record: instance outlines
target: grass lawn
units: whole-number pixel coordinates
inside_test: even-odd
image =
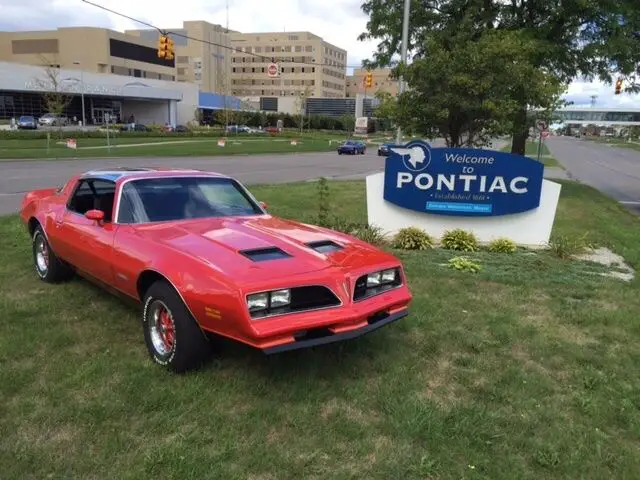
[[[291,145],[291,139],[266,136],[228,136],[225,148],[217,146],[218,138],[212,137],[189,138],[153,137],[128,137],[111,139],[112,148],[108,150],[106,139],[96,138],[77,138],[77,149],[70,149],[63,145],[58,145],[52,138],[48,152],[46,139],[22,140],[0,140],[0,159],[41,159],[46,158],[57,159],[67,158],[149,156],[205,156],[216,155],[301,152],[320,151],[333,151],[344,138],[336,135],[305,134],[297,138],[297,145]]]
[[[550,151],[544,141],[541,146],[541,160],[546,167],[563,168],[561,164],[552,156]],[[525,155],[534,159],[537,159],[538,145],[538,141],[527,141],[526,146]],[[511,152],[511,143],[509,142],[508,144],[501,148],[501,151],[506,152]]]
[[[150,478],[298,479],[303,478],[458,479],[637,478],[640,467],[640,281],[628,284],[598,275],[603,266],[553,258],[550,253],[470,254],[483,265],[479,274],[457,272],[441,265],[456,254],[444,251],[398,252],[406,266],[414,299],[410,317],[356,341],[270,357],[236,345],[224,344],[204,370],[185,376],[171,376],[148,361],[137,311],[79,279],[56,287],[39,282],[33,270],[28,237],[15,216],[0,218],[0,300],[4,317],[0,325],[0,461],[3,479],[78,478]],[[589,231],[591,241],[606,245],[640,267],[639,219],[587,186],[564,183],[554,234],[577,236]],[[309,220],[316,207],[314,182],[250,188],[276,214]],[[330,182],[334,214],[365,221],[364,182]]]

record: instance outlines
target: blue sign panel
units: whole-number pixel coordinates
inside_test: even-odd
[[[432,214],[466,216],[496,216],[524,212],[539,207],[544,168],[542,163],[527,157],[498,151],[477,149],[433,148],[421,141],[414,141],[402,146],[390,145],[390,153],[385,162],[384,200],[408,209]]]

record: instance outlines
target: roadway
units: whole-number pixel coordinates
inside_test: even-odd
[[[303,153],[297,154],[245,155],[198,157],[145,157],[34,161],[30,160],[0,161],[0,215],[16,213],[25,193],[33,189],[57,187],[63,184],[72,175],[93,169],[113,168],[119,166],[159,167],[172,167],[213,171],[232,176],[247,185],[265,183],[280,183],[312,180],[323,176],[332,179],[358,179],[370,174],[384,169],[384,157],[377,156],[377,147],[370,146],[365,155],[349,156],[340,156],[333,152]],[[435,146],[444,146],[443,142],[437,140],[429,143]],[[499,149],[505,142],[497,141],[492,148]]]
[[[640,152],[636,150],[611,146],[586,140],[560,136],[558,137],[549,137],[546,142],[551,153],[570,173],[571,177],[581,182],[589,185],[618,201],[633,212],[640,214]]]

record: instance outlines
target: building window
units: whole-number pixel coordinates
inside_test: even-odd
[[[315,73],[315,67],[312,67],[312,73]]]
[[[305,52],[312,52],[312,47],[311,45],[307,45],[306,47],[305,45]]]
[[[58,39],[31,39],[29,40],[12,40],[12,54],[55,54],[59,53]]]
[[[301,67],[301,73],[305,73],[305,68],[303,67]]]
[[[233,73],[236,73],[236,67],[233,67],[232,70]]]
[[[110,55],[114,57],[167,67],[175,67],[175,59],[170,60],[162,59],[157,56],[157,49],[111,38],[109,39]]]
[[[253,68],[251,69],[253,74],[254,72],[255,74],[255,70],[257,69]]]
[[[302,52],[303,50],[302,51],[302,46],[298,45],[296,45],[295,48],[295,52]]]
[[[177,59],[177,63],[181,64],[188,63],[189,63],[189,57],[187,56],[178,56]]]

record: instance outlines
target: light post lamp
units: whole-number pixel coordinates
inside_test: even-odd
[[[410,0],[405,0],[404,5],[403,29],[402,32],[401,58],[401,62],[406,65],[407,59],[408,30],[409,22],[410,4]],[[400,76],[399,81],[399,97],[405,90],[405,86],[403,76]],[[402,135],[400,126],[398,126],[397,131],[396,140],[396,144],[400,144]]]
[[[83,129],[85,128],[86,124],[85,116],[85,112],[84,91],[85,91],[83,79],[83,71],[84,70],[80,69],[80,73],[81,93],[81,97],[82,119],[82,123]],[[74,61],[73,64],[79,66],[81,65],[79,61]]]

